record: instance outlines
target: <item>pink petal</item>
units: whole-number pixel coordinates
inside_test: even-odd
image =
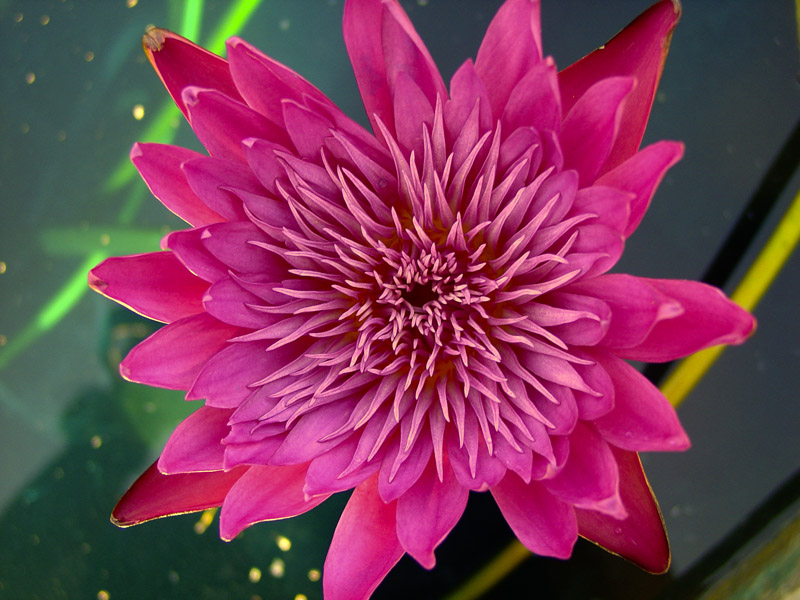
[[[615,392],[615,403],[612,411],[594,420],[593,423],[604,439],[622,449],[636,451],[665,451],[686,450],[691,444],[679,421],[674,409],[662,393],[639,372],[626,362],[609,353],[597,351],[591,354],[611,377]]]
[[[285,440],[270,461],[274,465],[284,465],[310,461],[347,439],[343,436],[321,442],[327,435],[339,429],[346,422],[356,400],[341,400],[314,409],[298,418],[293,424],[287,435]]]
[[[162,248],[169,248],[189,272],[209,282],[213,283],[228,276],[228,267],[209,253],[201,241],[207,228],[203,227],[194,229],[176,231],[169,234],[162,240]]]
[[[380,499],[377,489],[377,475],[356,486],[338,522],[323,569],[323,592],[326,600],[367,600],[386,575],[405,553],[397,537],[396,530],[396,502],[385,503]]]
[[[435,565],[434,549],[442,542],[459,520],[466,506],[469,492],[457,482],[449,466],[445,466],[443,482],[439,480],[434,462],[430,461],[422,475],[412,487],[398,499],[396,516],[397,520],[397,536],[404,549],[424,567],[431,570]]]
[[[157,463],[159,471],[166,475],[182,473],[218,471],[223,469],[224,448],[222,441],[231,429],[227,423],[233,410],[218,409],[206,406],[202,406],[176,427],[171,435]]]
[[[644,279],[661,293],[679,303],[684,311],[675,318],[658,321],[643,342],[634,347],[617,351],[616,354],[622,358],[650,362],[659,362],[677,359],[707,347],[723,344],[740,344],[755,330],[755,319],[743,309],[726,297],[722,291],[712,286],[695,281]]]
[[[281,260],[269,250],[255,245],[255,243],[269,243],[267,239],[260,229],[247,220],[242,222],[221,223],[208,226],[201,235],[201,242],[211,255],[235,271],[242,273],[255,273],[268,275],[272,281],[281,281],[287,274]]]
[[[507,473],[501,482],[492,487],[491,492],[504,517],[520,542],[533,552],[540,555],[565,559],[570,556],[578,534],[578,529],[574,509],[568,504],[555,497],[542,485],[536,481],[526,484],[514,473]]]
[[[150,143],[135,143],[132,148],[130,158],[154,196],[159,199],[166,208],[191,225],[198,226],[219,222],[224,219],[207,206],[190,188],[180,167],[187,161],[204,156],[189,149],[169,145]]]
[[[617,167],[607,172],[599,178],[591,189],[600,186],[609,186],[633,195],[630,204],[628,221],[623,230],[624,237],[629,237],[639,224],[649,206],[651,199],[667,170],[677,162],[683,156],[683,144],[669,141],[660,141],[649,146],[638,152]]]
[[[231,488],[225,497],[220,516],[220,537],[227,541],[232,540],[244,529],[258,522],[293,517],[307,512],[320,504],[330,496],[322,495],[307,499],[302,491],[308,464],[297,465],[276,467],[268,466],[252,466]]]
[[[312,161],[319,162],[320,158],[320,153],[327,139],[332,137],[333,123],[300,105],[290,101],[284,101],[282,106],[283,112],[283,120],[290,139],[296,150],[299,157]]]
[[[232,279],[226,278],[212,285],[207,291],[203,299],[203,305],[208,313],[221,321],[229,324],[252,329],[267,327],[281,320],[283,316],[260,312],[252,307],[261,305],[260,298],[247,291],[240,285]]]
[[[304,490],[306,494],[313,495],[321,493],[331,493],[353,489],[380,468],[381,464],[380,460],[374,460],[346,475],[341,475],[352,462],[360,438],[356,435],[352,435],[344,442],[312,460],[309,466]]]
[[[283,125],[282,104],[284,100],[293,100],[302,104],[305,97],[312,97],[332,109],[336,110],[328,98],[314,86],[294,71],[264,54],[240,38],[230,38],[227,42],[227,49],[230,66],[230,72],[238,90],[249,106],[277,125]]]
[[[565,162],[564,168],[577,170],[580,176],[581,187],[586,187],[592,184],[602,172],[618,134],[624,112],[624,104],[634,85],[634,80],[629,77],[612,77],[599,81],[590,87],[565,114],[560,140]]]
[[[431,56],[406,15],[396,0],[347,0],[344,11],[343,30],[345,42],[356,77],[367,115],[374,131],[378,133],[377,119],[383,122],[393,135],[395,131],[393,100],[393,88],[397,74],[403,72],[409,74],[422,89],[431,105],[435,105],[436,95],[447,98],[446,89]]]
[[[599,223],[621,234],[625,232],[630,221],[631,207],[631,202],[638,199],[636,194],[615,186],[602,185],[598,182],[590,187],[581,189],[577,191],[573,205],[568,216],[584,214],[593,214],[597,216],[590,223]]]
[[[578,509],[576,511],[580,535],[608,550],[629,560],[646,570],[655,573],[663,573],[668,569],[670,561],[670,550],[660,511],[646,478],[637,454],[612,447],[620,473],[620,493],[628,515],[626,519],[620,520],[598,512]]]
[[[475,69],[483,82],[489,95],[493,113],[496,119],[502,115],[513,89],[531,69],[542,60],[540,9],[539,0],[509,0],[502,5],[490,24],[479,49],[475,63]]]
[[[530,68],[511,91],[500,120],[505,131],[510,133],[521,127],[532,127],[537,130],[559,131],[562,115],[559,95],[558,80],[555,64],[550,56]]]
[[[422,138],[423,124],[430,126],[433,121],[434,111],[432,106],[427,100],[422,90],[412,78],[401,72],[396,79],[393,96],[394,118],[396,132],[395,137],[400,147],[409,155],[414,150],[418,156],[422,154]]]
[[[240,190],[256,194],[263,195],[265,191],[248,167],[236,162],[223,160],[218,158],[204,157],[184,162],[182,168],[190,187],[204,203],[217,213],[223,216],[226,221],[245,220],[247,216],[242,207],[242,201],[235,193]]]
[[[223,323],[204,313],[187,317],[164,326],[132,349],[120,365],[120,372],[126,380],[169,389],[189,389],[205,362],[226,346],[228,340],[242,330]]]
[[[607,333],[611,315],[611,311],[607,304],[594,297],[558,291],[549,294],[538,302],[533,302],[520,307],[521,311],[529,316],[535,323],[546,328],[557,337],[569,345],[575,345],[584,346],[597,344]]]
[[[405,459],[397,468],[394,464],[398,454],[403,454],[400,441],[396,438],[393,444],[387,446],[379,476],[379,490],[381,497],[385,502],[389,502],[402,496],[419,478],[431,460],[432,452],[432,445],[429,434],[423,432],[413,444]],[[401,440],[405,436],[400,435]]]
[[[493,121],[488,94],[481,80],[475,72],[474,66],[471,60],[466,60],[451,78],[450,87],[450,99],[446,102],[443,110],[445,125],[451,143],[455,140],[478,102],[478,131],[483,132],[492,128]]]
[[[663,67],[673,30],[680,16],[680,3],[676,0],[661,0],[641,15],[616,36],[600,48],[561,72],[559,78],[565,113],[595,83],[606,78],[616,76],[628,76],[636,79],[636,86],[624,106],[618,135],[601,174],[621,164],[636,152],[641,141]]]
[[[209,284],[190,273],[177,259],[172,252],[155,252],[130,256],[108,258],[89,272],[89,285],[98,292],[149,318],[168,323],[203,311],[202,298]]]
[[[184,38],[167,30],[159,28],[150,28],[143,37],[143,48],[148,59],[175,102],[188,119],[187,108],[182,97],[182,91],[189,86],[198,86],[217,90],[234,100],[242,100],[230,75],[227,61]]]
[[[620,518],[625,518],[625,509],[621,502],[619,494],[620,477],[616,462],[608,445],[594,428],[579,421],[569,438],[570,450],[566,464],[555,477],[541,482],[549,492],[564,501],[576,507],[594,510]]]
[[[572,284],[568,288],[569,292],[580,294],[598,299],[606,304],[611,310],[611,316],[606,334],[601,343],[603,347],[615,350],[632,347],[641,343],[650,333],[657,323],[665,319],[671,319],[681,314],[683,309],[677,301],[661,293],[645,279],[623,274],[610,274]]]
[[[135,481],[118,502],[112,513],[111,519],[114,524],[123,527],[139,524],[157,518],[199,511],[214,507],[220,506],[232,485],[248,470],[244,467],[225,472],[179,474],[166,476],[160,473],[155,462]]]
[[[188,111],[190,123],[193,131],[199,140],[213,157],[246,163],[243,140],[254,137],[277,143],[286,146],[289,141],[285,131],[242,102],[234,100],[222,93],[215,90],[192,86],[183,89],[182,98]]]
[[[232,343],[209,359],[204,365],[187,393],[187,399],[206,399],[208,404],[220,408],[236,408],[254,391],[247,386],[258,381],[275,369],[274,357],[266,351],[267,342],[239,342]]]

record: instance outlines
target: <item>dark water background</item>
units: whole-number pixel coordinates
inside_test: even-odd
[[[179,394],[125,383],[115,373],[120,356],[154,327],[93,294],[68,285],[91,258],[153,250],[164,231],[182,226],[123,167],[132,142],[143,139],[168,97],[140,51],[140,36],[149,23],[180,31],[184,2],[107,0],[0,0],[0,383],[0,598],[134,598],[271,599],[322,596],[312,570],[320,569],[343,499],[334,499],[302,518],[252,527],[230,545],[217,540],[215,523],[203,535],[194,532],[198,514],[162,520],[123,531],[107,522],[115,501],[138,473],[154,459],[174,424],[190,410]],[[645,142],[668,138],[686,142],[686,156],[666,177],[649,212],[615,270],[653,277],[700,278],[800,116],[797,33],[792,0],[685,0]],[[674,552],[672,575],[653,579],[581,541],[571,562],[530,559],[487,598],[645,598],[690,571],[800,466],[800,300],[800,256],[793,256],[758,308],[759,331],[744,347],[727,350],[678,411],[695,445],[687,454],[644,456],[647,472],[664,512]],[[263,0],[239,34],[315,83],[351,115],[365,121],[341,37],[342,0]],[[431,574],[405,559],[376,594],[375,598],[443,597],[507,544],[512,536],[487,495],[473,494],[465,518],[437,553],[440,563]],[[649,0],[545,0],[543,11],[544,48],[562,68],[605,41],[650,4]],[[447,79],[466,57],[473,56],[499,0],[419,0],[402,2]],[[731,280],[730,292],[800,185],[796,174]],[[198,41],[206,41],[232,3],[205,1]],[[197,147],[187,126],[175,118],[175,144]],[[279,535],[292,541],[291,550],[279,549]],[[133,117],[137,105],[145,110],[141,121]]]

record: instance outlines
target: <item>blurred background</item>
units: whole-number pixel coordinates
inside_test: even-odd
[[[0,599],[107,599],[153,598],[309,600],[321,598],[320,570],[345,496],[334,498],[302,518],[255,525],[230,544],[219,541],[215,524],[197,514],[160,520],[122,531],[108,522],[114,503],[136,476],[155,459],[173,426],[194,408],[177,393],[126,383],[116,373],[120,358],[157,326],[88,291],[85,272],[107,256],[156,250],[161,235],[184,225],[153,199],[127,160],[133,141],[163,141],[199,147],[141,52],[140,36],[151,23],[177,31],[219,53],[226,36],[238,34],[315,83],[350,115],[366,123],[341,36],[342,0],[0,0],[0,208]],[[757,306],[758,332],[744,347],[727,349],[678,409],[694,447],[686,453],[643,456],[645,467],[663,510],[673,549],[673,568],[666,576],[650,576],[581,540],[570,562],[530,557],[481,597],[488,598],[800,598],[800,433],[800,256],[791,257]],[[698,279],[709,276],[731,293],[800,190],[798,131],[800,100],[797,21],[792,0],[685,0],[644,143],[666,138],[685,141],[686,155],[668,174],[616,270],[651,277]],[[472,494],[465,517],[437,552],[438,565],[431,573],[405,558],[377,591],[374,598],[472,598],[463,586],[514,539],[488,494]],[[650,0],[543,0],[543,46],[562,68],[600,45],[651,4]],[[475,51],[500,0],[411,0],[402,2],[446,78]],[[736,226],[753,232],[724,244]]]

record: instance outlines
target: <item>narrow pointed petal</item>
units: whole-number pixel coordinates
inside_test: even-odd
[[[502,115],[512,91],[517,84],[542,58],[540,4],[538,0],[510,0],[503,4],[489,26],[477,54],[474,68],[482,80],[489,95],[494,118],[498,118]]]
[[[622,358],[650,362],[662,362],[677,359],[707,347],[723,344],[740,344],[752,334],[756,325],[754,317],[729,299],[718,288],[695,281],[646,279],[655,289],[679,303],[683,310],[679,316],[657,322],[646,338],[635,347],[620,350],[616,353]]]
[[[542,481],[547,490],[562,500],[578,508],[585,508],[611,515],[617,518],[625,518],[625,509],[619,497],[620,474],[615,459],[608,445],[595,429],[589,425],[579,422],[569,437],[570,449],[568,458],[564,467],[554,478]]]
[[[145,54],[175,102],[188,119],[188,111],[181,92],[188,86],[199,86],[218,90],[230,98],[236,100],[242,100],[230,75],[227,61],[177,34],[161,28],[151,28],[145,34],[142,41]]]
[[[169,145],[150,143],[135,143],[130,154],[131,160],[155,197],[159,199],[166,208],[191,225],[201,226],[222,221],[222,217],[207,206],[191,189],[181,168],[184,163],[190,160],[203,157],[202,154],[186,149]]]
[[[633,77],[636,81],[635,89],[626,101],[620,121],[620,130],[605,165],[604,171],[608,171],[622,163],[636,152],[641,142],[663,68],[673,31],[679,19],[681,10],[678,0],[661,0],[641,15],[607,43],[560,73],[559,77],[564,111],[569,111],[574,103],[595,83],[607,77],[624,76]]]
[[[635,154],[615,168],[607,172],[598,179],[593,187],[606,186],[627,192],[633,195],[630,202],[628,222],[622,231],[627,238],[635,231],[642,219],[656,190],[667,170],[680,160],[683,155],[683,143],[668,141],[661,141],[648,146]]]
[[[276,369],[276,363],[281,366],[274,355],[266,352],[267,342],[238,342],[230,344],[208,360],[201,370],[187,393],[187,399],[205,399],[209,405],[221,408],[235,408],[253,392],[248,386]],[[236,386],[231,386],[232,381],[238,382]]]
[[[246,527],[258,522],[287,518],[302,514],[321,504],[328,496],[324,495],[306,499],[302,489],[308,464],[301,464],[284,467],[253,466],[233,485],[225,498],[220,515],[220,537],[225,540],[231,540]]]
[[[323,590],[326,600],[367,600],[386,575],[405,553],[397,537],[396,530],[396,502],[384,503],[380,498],[377,488],[377,475],[356,486],[338,522],[323,569]]]
[[[534,481],[527,485],[515,473],[508,472],[500,483],[491,488],[492,494],[505,519],[521,543],[536,554],[565,559],[570,556],[578,534],[578,529],[574,509],[567,503],[560,500],[548,491],[541,483]]]
[[[144,254],[108,258],[89,272],[89,284],[94,290],[142,315],[155,320],[167,323],[203,312],[202,297],[209,284],[190,273],[177,259],[172,252],[156,252]]]
[[[580,535],[609,551],[625,558],[644,569],[655,574],[666,572],[670,565],[670,550],[660,510],[646,478],[637,454],[612,447],[620,472],[620,493],[628,515],[626,519],[620,520],[594,511],[576,510]]]
[[[180,319],[163,327],[133,348],[120,364],[120,372],[125,379],[136,382],[169,389],[189,389],[197,375],[207,360],[225,347],[227,340],[233,337],[242,330],[223,323],[204,313]]]
[[[591,353],[610,376],[615,389],[615,401],[613,410],[592,422],[605,440],[622,449],[634,451],[667,451],[686,450],[690,445],[688,437],[681,425],[674,409],[661,392],[638,371],[626,362],[609,353],[598,351]]]
[[[228,491],[247,470],[246,466],[225,472],[197,473],[169,475],[162,475],[154,463],[133,483],[114,508],[111,519],[114,524],[121,527],[126,527],[142,523],[153,519],[199,511],[220,506]]]
[[[446,468],[443,481],[439,481],[434,462],[430,461],[420,479],[404,494],[397,500],[397,535],[404,549],[424,567],[429,570],[435,566],[434,550],[444,539],[459,520],[467,504],[469,490],[459,484],[448,465]]]
[[[221,471],[223,467],[224,448],[222,441],[231,429],[227,424],[232,411],[205,406],[201,406],[181,423],[176,428],[171,435],[157,463],[159,471],[163,474],[168,475],[183,473]]]
[[[565,115],[560,140],[565,162],[565,169],[575,169],[579,173],[581,188],[591,185],[603,171],[621,126],[626,98],[634,87],[634,79],[629,77],[612,77],[597,82],[584,93]]]
[[[395,0],[347,0],[344,11],[343,28],[345,42],[366,111],[374,132],[380,132],[376,121],[381,120],[391,133],[395,132],[393,97],[394,79],[399,72],[411,73],[425,93],[431,105],[435,105],[436,93],[446,98],[446,88],[428,51],[405,13]]]

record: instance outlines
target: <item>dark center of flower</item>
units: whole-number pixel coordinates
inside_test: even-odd
[[[427,304],[433,302],[439,298],[439,292],[434,290],[434,284],[431,280],[425,283],[416,283],[411,286],[409,290],[402,294],[403,299],[410,307],[416,311],[423,311]]]

